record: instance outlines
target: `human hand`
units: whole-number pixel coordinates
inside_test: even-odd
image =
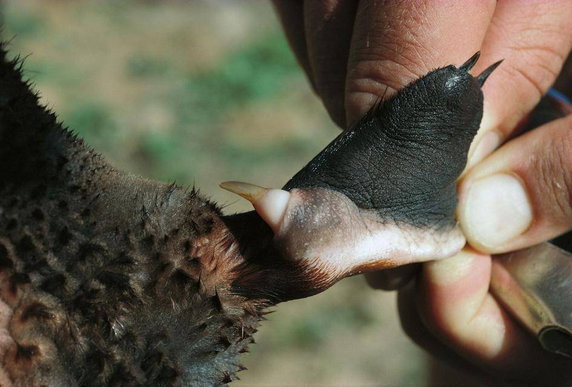
[[[493,0],[460,2],[419,0],[414,2],[369,0],[288,1],[273,0],[292,48],[317,93],[335,122],[343,128],[359,119],[381,97],[387,99],[397,90],[435,68],[454,63],[462,63],[480,48],[482,56],[474,71],[477,75],[487,65],[503,57],[505,62],[495,75],[499,82],[489,82],[485,87],[485,110],[484,131],[491,132],[481,153],[498,146],[514,126],[536,103],[555,79],[571,45],[570,29],[572,25],[570,7],[566,1],[542,2],[503,1],[498,3]]]
[[[459,219],[470,243],[486,253],[499,253],[533,245],[572,228],[571,219],[572,156],[569,151],[572,140],[570,117],[553,122],[508,143],[481,164],[474,166],[509,138],[518,122],[528,113],[553,82],[572,46],[572,8],[565,2],[445,2],[418,1],[414,2],[340,1],[275,2],[292,45],[313,86],[334,120],[343,128],[355,121],[381,97],[387,98],[408,83],[433,68],[452,63],[460,63],[472,52],[482,48],[481,65],[505,58],[504,62],[484,88],[485,107],[482,125],[469,155],[472,168],[461,181]],[[467,249],[456,257],[424,265],[415,290],[412,284],[400,292],[400,308],[405,330],[424,347],[482,375],[484,369],[498,377],[544,384],[559,377],[568,377],[563,370],[570,369],[570,363],[542,351],[534,339],[517,326],[488,291],[492,261],[490,255]],[[398,287],[406,281],[395,280],[403,277],[386,270],[382,287]],[[410,275],[411,268],[396,269]]]
[[[469,153],[469,165],[478,162],[504,142],[510,135],[515,126],[535,105],[553,82],[570,50],[572,43],[572,10],[566,1],[543,2],[495,1],[379,1],[365,0],[358,2],[353,0],[305,1],[287,1],[273,0],[293,50],[317,93],[335,122],[343,128],[356,121],[380,98],[386,99],[409,83],[432,69],[453,63],[461,63],[474,52],[481,49],[482,56],[473,72],[479,74],[485,65],[501,58],[506,59],[484,87],[485,103],[482,125]],[[401,267],[369,275],[368,279],[373,286],[389,289],[397,288],[406,282],[416,269],[409,267]]]
[[[456,257],[424,265],[415,288],[411,285],[400,291],[400,312],[404,329],[416,341],[433,353],[439,354],[449,362],[464,363],[465,370],[472,362],[495,376],[494,383],[507,380],[520,384],[541,385],[572,385],[572,360],[550,354],[540,348],[539,344],[503,310],[502,304],[488,292],[491,274],[499,259],[467,249]],[[572,114],[542,126],[509,142],[468,172],[460,182],[459,220],[469,241],[481,251],[504,253],[536,244],[572,229],[572,155],[571,150],[572,130]],[[483,376],[473,364],[471,373]]]

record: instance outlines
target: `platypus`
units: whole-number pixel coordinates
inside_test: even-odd
[[[478,52],[461,66],[447,65],[416,80],[388,100],[379,102],[364,118],[338,136],[280,190],[233,182],[222,185],[252,201],[255,211],[228,216],[196,190],[149,180],[115,169],[58,120],[55,114],[39,104],[30,82],[22,79],[21,61],[8,59],[4,44],[0,49],[0,355],[3,359],[1,384],[22,386],[123,385],[219,385],[231,382],[242,368],[238,354],[245,352],[269,305],[322,292],[343,277],[368,271],[452,256],[466,243],[455,221],[456,181],[465,166],[469,146],[480,125],[483,107],[481,87],[498,62],[476,77],[469,73],[479,57]]]

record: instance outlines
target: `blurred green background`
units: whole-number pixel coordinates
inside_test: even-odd
[[[58,113],[61,120],[119,168],[151,178],[199,187],[203,193],[225,207],[227,213],[250,209],[246,203],[219,189],[217,183],[227,180],[249,181],[267,186],[280,186],[338,133],[316,97],[312,94],[283,37],[270,5],[265,1],[149,1],[9,0],[0,3],[3,19],[3,39],[11,39],[10,51],[25,56],[25,74],[36,84],[44,103]],[[321,295],[280,305],[262,326],[250,351],[242,360],[249,369],[239,374],[241,381],[233,385],[353,385],[420,386],[426,378],[424,355],[402,334],[396,315],[395,294],[370,290],[361,277],[343,281]]]

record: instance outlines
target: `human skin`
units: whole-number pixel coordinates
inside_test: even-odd
[[[334,121],[342,128],[348,127],[381,98],[386,99],[413,80],[433,69],[448,63],[458,63],[480,48],[482,56],[475,69],[477,74],[488,64],[504,58],[494,77],[484,86],[484,113],[481,128],[471,147],[467,169],[459,182],[458,219],[471,246],[453,258],[424,264],[414,282],[404,285],[416,269],[409,267],[387,270],[369,281],[382,288],[399,288],[400,313],[405,331],[419,344],[437,356],[472,373],[474,377],[498,383],[515,381],[533,384],[570,384],[571,363],[544,352],[533,338],[523,331],[489,292],[490,274],[494,259],[491,255],[520,249],[552,238],[572,229],[572,116],[553,121],[513,140],[517,125],[531,110],[554,82],[572,46],[572,5],[565,1],[368,1],[336,0],[314,1],[275,1],[273,1],[293,50],[313,87]]]

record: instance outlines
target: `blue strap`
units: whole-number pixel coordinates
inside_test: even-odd
[[[553,88],[552,88],[548,90],[547,95],[558,100],[559,100],[568,104],[572,104],[572,100],[567,96],[564,94]]]

